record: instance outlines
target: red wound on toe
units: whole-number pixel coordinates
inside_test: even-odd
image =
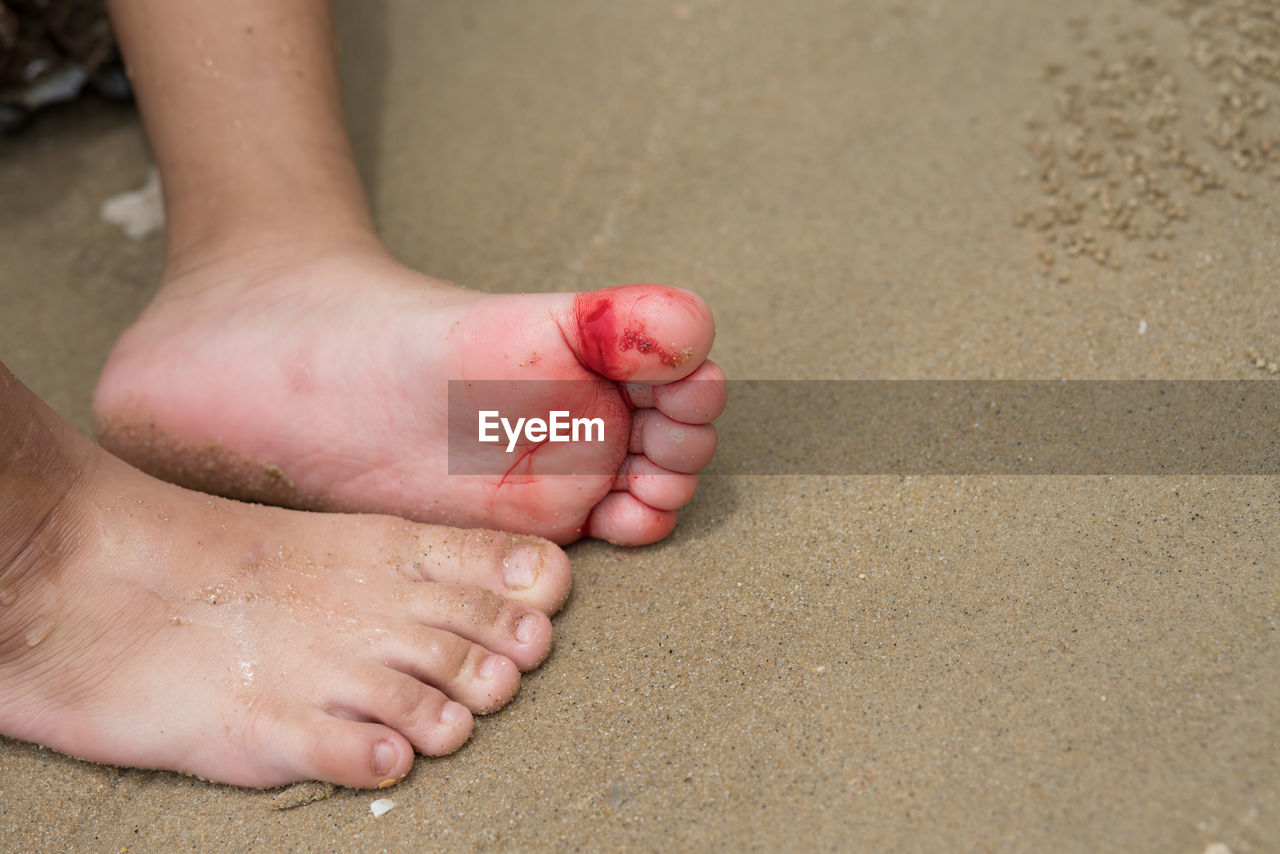
[[[639,285],[604,289],[575,295],[574,313],[579,333],[579,354],[584,363],[595,372],[615,380],[671,381],[687,374],[705,357],[711,341],[701,342],[697,338],[710,338],[706,333],[699,334],[691,325],[700,326],[709,315],[696,297],[681,290],[655,285]],[[670,328],[665,335],[652,329],[659,325]],[[680,369],[697,356],[698,361]]]

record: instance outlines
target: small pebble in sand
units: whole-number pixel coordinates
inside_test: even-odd
[[[1280,361],[1261,353],[1256,348],[1250,348],[1245,351],[1246,358],[1258,369],[1273,375],[1280,373]]]
[[[377,799],[372,802],[370,806],[371,811],[375,817],[379,817],[389,811],[396,806],[395,802],[389,799]]]
[[[1204,851],[1204,854],[1233,854],[1230,848],[1225,843],[1218,842],[1207,845]]]

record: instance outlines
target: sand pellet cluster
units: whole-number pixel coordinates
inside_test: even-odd
[[[1168,261],[1181,226],[1193,217],[1198,197],[1226,191],[1242,204],[1251,198],[1257,176],[1280,182],[1280,130],[1274,105],[1280,91],[1280,6],[1266,2],[1208,3],[1181,0],[1162,7],[1168,19],[1181,27],[1182,53],[1160,48],[1149,27],[1118,29],[1082,16],[1065,19],[1076,54],[1044,65],[1041,79],[1051,94],[1052,112],[1026,118],[1027,146],[1033,165],[1020,171],[1020,177],[1038,184],[1038,202],[1015,217],[1016,225],[1038,230],[1045,245],[1037,252],[1042,274],[1070,282],[1071,265],[1058,262],[1079,258],[1119,271],[1127,261]],[[1212,107],[1206,111],[1188,108],[1188,103],[1203,103],[1206,87]]]

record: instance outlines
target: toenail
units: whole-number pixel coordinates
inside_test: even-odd
[[[389,774],[396,761],[397,753],[396,746],[390,740],[382,740],[377,743],[373,755],[373,768],[375,773],[384,777]]]
[[[384,789],[393,785],[400,781],[394,778],[389,778],[384,780],[377,785],[377,788]]]
[[[539,566],[543,560],[538,549],[527,547],[521,547],[513,550],[503,560],[505,585],[511,589],[526,589],[533,586],[537,579]]]
[[[502,667],[503,661],[499,656],[491,655],[486,657],[481,666],[479,672],[480,678],[487,681],[497,677]]]
[[[441,710],[439,717],[441,722],[448,726],[455,727],[461,726],[465,724],[469,714],[466,708],[455,702],[449,701],[444,704]]]
[[[534,640],[536,636],[538,627],[538,619],[532,615],[526,615],[518,621],[515,631],[515,636],[518,642],[522,644],[527,644]]]

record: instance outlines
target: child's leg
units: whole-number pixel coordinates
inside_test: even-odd
[[[272,251],[284,244],[305,253],[380,247],[352,156],[343,121],[335,60],[336,50],[328,0],[194,0],[178,4],[163,0],[110,0],[111,15],[162,178],[167,216],[166,275],[173,278],[216,259],[256,249]]]
[[[162,0],[114,0],[112,11],[162,175],[169,218],[164,286],[141,320],[118,342],[94,400],[99,431],[107,447],[151,473],[205,490],[310,508],[387,512],[420,520],[500,527],[566,541],[589,535],[634,545],[666,536],[715,447],[713,420],[724,404],[723,376],[706,358],[714,335],[710,312],[698,297],[676,289],[642,286],[578,295],[485,296],[416,274],[390,259],[375,235],[342,124],[331,25],[325,0],[201,0],[177,4]],[[609,448],[587,448],[581,469],[595,472],[576,478],[446,477],[445,387],[450,379],[577,379],[609,412]],[[620,379],[657,386],[633,414],[624,401]],[[555,409],[561,401],[519,400],[527,409]],[[609,457],[613,469],[602,469],[592,453]],[[611,323],[583,323],[604,311]]]
[[[537,666],[551,646],[549,619],[568,594],[568,560],[554,545],[527,537],[417,525],[380,516],[331,516],[240,504],[183,490],[134,471],[75,432],[0,365],[0,732],[95,761],[182,771],[225,782],[262,787],[313,777],[352,786],[375,786],[407,774],[415,751],[433,755],[451,752],[471,734],[471,712],[488,712],[506,703],[518,688],[519,672]]]

